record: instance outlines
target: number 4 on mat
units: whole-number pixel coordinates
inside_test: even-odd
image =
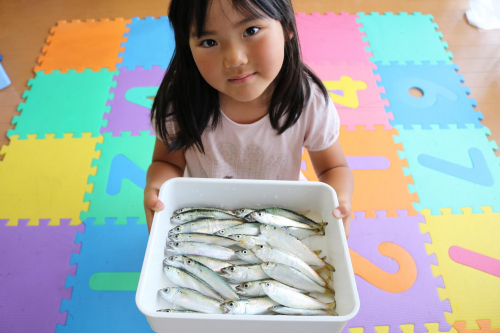
[[[467,181],[480,185],[489,187],[494,185],[494,180],[482,152],[477,148],[470,148],[468,152],[472,164],[472,168],[466,167],[428,155],[422,154],[418,156],[418,162],[425,167],[450,175],[458,178]]]

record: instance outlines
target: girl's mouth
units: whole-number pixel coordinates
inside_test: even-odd
[[[240,84],[245,83],[249,81],[254,77],[256,73],[251,73],[253,74],[249,74],[240,78],[230,79],[228,81],[234,84]]]

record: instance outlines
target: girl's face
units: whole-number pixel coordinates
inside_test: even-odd
[[[278,74],[283,64],[285,39],[283,30],[279,21],[267,17],[263,18],[251,19],[244,17],[232,7],[231,0],[213,0],[208,7],[205,26],[202,34],[199,39],[193,29],[190,39],[190,46],[194,60],[201,74],[208,83],[223,95],[240,102],[249,102],[258,99],[271,84]]]

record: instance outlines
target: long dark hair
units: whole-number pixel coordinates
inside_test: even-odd
[[[201,136],[212,118],[210,126],[216,129],[221,117],[218,91],[208,84],[199,72],[192,55],[189,43],[189,38],[193,27],[200,38],[205,23],[207,8],[211,0],[172,0],[169,9],[169,18],[174,31],[176,45],[174,53],[154,101],[151,113],[151,120],[155,125],[156,133],[166,145],[169,151],[186,150],[194,145],[204,154],[204,149]],[[258,19],[265,15],[280,22],[285,34],[285,48],[283,65],[275,80],[276,85],[269,104],[269,115],[272,126],[280,135],[297,122],[311,93],[308,76],[320,87],[327,101],[329,94],[318,77],[302,62],[294,12],[290,0],[232,0],[233,7],[243,15]],[[178,133],[167,133],[166,122],[170,118],[178,124]],[[289,32],[293,33],[293,38],[288,38]],[[285,121],[279,121],[283,116]]]

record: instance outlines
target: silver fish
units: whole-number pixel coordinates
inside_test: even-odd
[[[169,288],[160,289],[159,292],[160,296],[167,301],[175,305],[181,306],[182,308],[190,310],[213,314],[223,314],[220,306],[222,302],[212,298],[206,296],[197,291],[186,288],[174,287],[167,287]]]
[[[235,251],[228,248],[216,245],[194,242],[167,242],[166,244],[167,250],[175,254],[180,255],[198,255],[205,256],[221,260],[237,260],[238,256],[236,255]]]
[[[236,254],[237,258],[248,263],[255,264],[259,264],[263,262],[259,257],[257,257],[253,251],[248,249],[244,249],[246,250],[235,251],[235,256]]]
[[[270,307],[278,305],[279,304],[268,297],[259,297],[257,298],[247,299],[227,302],[222,304],[221,308],[224,314],[241,315],[251,315],[268,314]]]
[[[196,255],[185,255],[188,257],[197,261],[211,269],[215,272],[219,272],[224,268],[234,265],[230,262],[225,261],[208,257]]]
[[[236,291],[239,295],[248,297],[252,297],[267,296],[260,285],[260,283],[270,281],[275,281],[270,279],[265,279],[267,280],[262,280],[245,282],[236,286]],[[298,289],[292,288],[298,292],[305,293],[306,291]]]
[[[238,235],[231,235],[227,237],[233,240],[239,245],[245,248],[246,249],[251,249],[257,245],[265,245],[267,244],[265,240],[257,236],[255,236],[236,234]]]
[[[201,312],[188,310],[184,310],[168,309],[160,309],[156,311],[158,312],[171,313],[191,313],[204,314]]]
[[[320,227],[319,223],[318,223],[311,219],[305,216],[304,215],[291,210],[286,209],[277,207],[271,207],[273,208],[268,208],[261,210],[274,215],[279,215],[296,221],[308,224],[313,226]]]
[[[218,209],[211,208],[213,209],[200,209],[190,210],[179,214],[172,217],[171,220],[172,223],[184,223],[200,219],[212,218],[213,219],[239,219],[234,213]],[[246,220],[240,219],[242,222]]]
[[[236,234],[240,234],[256,236],[260,234],[260,223],[245,223],[237,225],[215,232],[214,234],[219,236],[228,237],[228,236]]]
[[[264,262],[274,262],[293,267],[317,283],[324,287],[326,286],[326,283],[322,277],[313,269],[306,263],[294,255],[272,247],[264,245],[258,245],[252,250],[254,254]]]
[[[224,301],[224,298],[220,295],[208,284],[204,281],[190,273],[180,268],[174,267],[175,266],[164,265],[164,272],[168,279],[178,286],[195,290],[209,297],[216,299],[220,301]]]
[[[277,281],[289,286],[302,290],[310,292],[316,292],[324,294],[333,297],[334,295],[333,291],[328,284],[326,286],[322,286],[317,283],[296,269],[292,267],[285,265],[271,262],[261,263],[261,266],[266,275]]]
[[[221,276],[227,279],[231,283],[241,283],[258,280],[269,279],[269,277],[264,272],[260,264],[249,264],[245,265],[236,265],[224,268],[221,270],[222,272]]]
[[[245,223],[238,220],[229,220],[203,219],[179,225],[173,228],[169,232],[169,236],[174,234],[187,233],[198,233],[213,234],[220,230],[239,225]]]
[[[309,296],[299,293],[285,285],[279,282],[275,281],[268,281],[260,284],[266,294],[273,300],[278,303],[285,306],[298,309],[327,310],[333,310],[335,307],[335,302],[327,304]]]
[[[301,309],[297,309],[286,307],[280,305],[278,306],[274,306],[268,309],[272,312],[285,315],[293,315],[314,316],[338,316],[338,314],[333,310],[321,310]]]
[[[252,218],[259,222],[263,224],[268,224],[280,227],[290,226],[295,227],[306,229],[315,229],[320,230],[320,228],[301,222],[296,221],[282,216],[276,215],[271,214],[263,211],[256,211],[249,214]]]
[[[213,244],[227,247],[228,246],[239,245],[239,242],[228,238],[211,234],[197,233],[184,233],[171,235],[169,237],[171,241],[182,241],[197,242]]]
[[[284,230],[274,226],[268,225],[261,225],[261,239],[264,239],[271,246],[293,254],[305,262],[310,265],[315,265],[322,268],[326,266],[331,271],[335,271],[334,267],[320,259],[316,253],[311,250],[301,241],[295,237],[289,234]]]
[[[233,211],[236,215],[237,216],[241,218],[244,218],[249,214],[254,211],[255,211],[255,209],[247,208],[241,208]]]
[[[179,208],[181,209],[174,210],[173,215],[178,215],[185,212],[195,210],[208,210],[221,211],[234,216],[237,216],[233,211],[215,208],[209,207],[186,207],[184,208]]]
[[[235,300],[240,299],[238,295],[228,283],[220,276],[212,270],[199,262],[187,257],[181,256],[174,256],[175,260],[177,260],[177,264],[183,269],[188,272],[192,274],[206,283],[218,293],[225,300]]]
[[[318,229],[308,229],[293,227],[281,227],[281,229],[285,230],[285,231],[293,236],[294,236],[301,240],[307,238],[311,236],[319,235],[320,236],[324,236],[324,231],[322,231]]]

